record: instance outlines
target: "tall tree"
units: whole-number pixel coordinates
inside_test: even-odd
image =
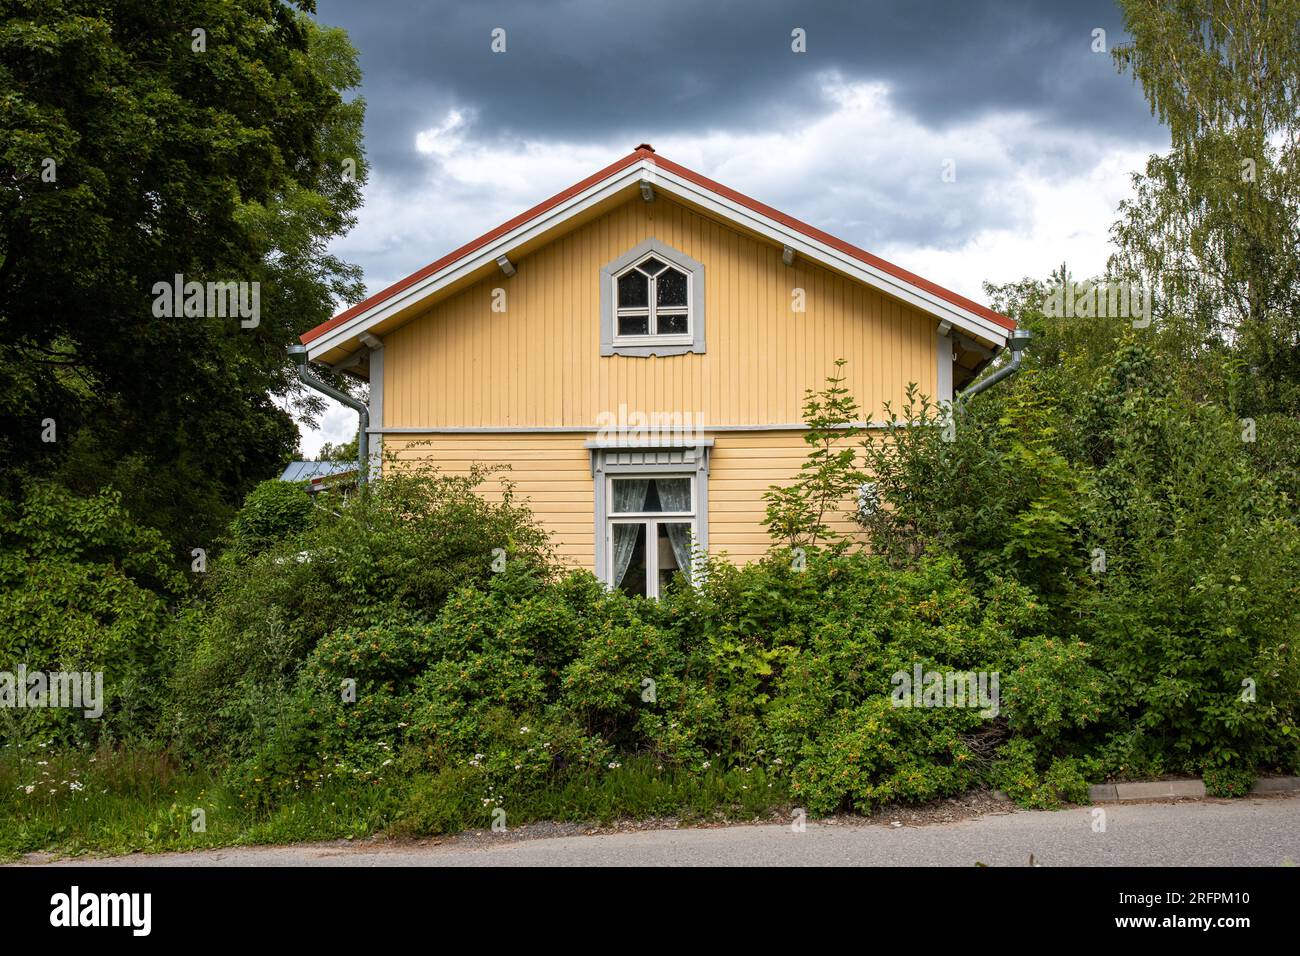
[[[1144,174],[1135,177],[1135,198],[1123,204],[1113,234],[1118,248],[1110,266],[1116,274],[1149,283],[1157,291],[1158,321],[1174,328],[1189,367],[1206,358],[1201,374],[1205,391],[1229,400],[1242,415],[1300,412],[1300,0],[1119,0],[1132,41],[1114,49],[1115,62],[1140,82],[1154,114],[1170,128],[1171,151],[1150,158]]]
[[[361,148],[362,100],[343,96],[360,81],[355,52],[343,32],[317,25],[311,0],[0,0],[0,472],[9,491],[26,475],[58,475],[74,486],[112,482],[121,487],[129,504],[181,543],[201,545],[253,483],[268,476],[297,447],[293,420],[275,399],[296,394],[285,348],[298,334],[329,317],[338,301],[361,296],[360,271],[326,252],[328,240],[352,227],[367,169]],[[157,291],[177,278],[201,284],[205,295],[178,314]],[[237,288],[243,310],[231,316],[225,297]]]

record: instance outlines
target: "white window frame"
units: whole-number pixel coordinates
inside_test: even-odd
[[[646,597],[660,598],[659,577],[659,551],[658,528],[659,523],[690,525],[692,557],[699,541],[698,498],[695,470],[682,471],[624,472],[606,476],[606,501],[614,502],[613,483],[619,480],[654,480],[670,478],[682,478],[690,481],[691,495],[691,510],[683,512],[656,511],[650,512],[608,512],[605,521],[605,557],[604,579],[611,589],[618,587],[614,582],[614,564],[615,556],[613,527],[617,524],[645,525],[646,531]],[[686,567],[678,569],[693,582],[695,578],[694,559]]]
[[[663,256],[648,252],[635,262],[612,276],[615,307],[614,314],[613,341],[615,346],[660,345],[676,345],[689,346],[694,340],[693,326],[694,318],[693,312],[694,286],[692,271]],[[685,333],[659,334],[658,327],[657,280],[669,268],[684,274],[686,279],[686,303],[685,307],[686,329]],[[622,277],[632,272],[639,272],[641,265],[651,258],[663,262],[666,267],[653,277],[641,271],[647,282],[648,299],[646,307],[619,307],[618,284]],[[618,332],[621,316],[647,315],[649,332],[645,334],[622,334]],[[684,309],[680,306],[664,307],[664,312],[671,315],[680,315]]]
[[[705,268],[702,263],[652,236],[605,265],[600,272],[600,355],[605,356],[648,357],[655,356],[663,357],[705,352]],[[618,309],[617,282],[619,278],[652,256],[687,275],[687,333],[667,335],[618,335],[618,314],[634,314],[643,311],[653,314],[655,303],[652,287],[646,309],[632,308]]]

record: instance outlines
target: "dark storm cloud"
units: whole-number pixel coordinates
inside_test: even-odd
[[[809,2],[679,0],[451,3],[438,0],[389,0],[367,3],[320,0],[319,20],[346,28],[360,52],[368,107],[367,140],[371,161],[392,178],[419,171],[428,161],[412,148],[417,131],[437,125],[450,108],[462,108],[473,121],[468,134],[476,141],[626,139],[629,147],[658,133],[792,129],[831,110],[815,77],[831,70],[850,80],[883,80],[891,86],[894,105],[927,127],[937,128],[997,111],[1024,111],[1047,127],[1075,129],[1081,134],[1157,143],[1160,136],[1136,87],[1115,71],[1109,56],[1090,52],[1091,30],[1103,27],[1111,44],[1123,38],[1117,8],[1103,0],[945,0],[941,2]],[[792,54],[789,35],[795,26],[807,30],[807,54]],[[491,30],[505,28],[508,52],[494,55],[489,48]]]

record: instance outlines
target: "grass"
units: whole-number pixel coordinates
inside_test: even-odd
[[[253,843],[282,843],[370,834],[381,827],[394,808],[391,792],[330,782],[265,815],[254,814],[208,771],[183,769],[168,753],[146,749],[100,750],[91,754],[75,751],[4,752],[0,757],[0,859],[12,859],[33,851],[64,854],[178,851]]]
[[[61,855],[179,851],[237,845],[285,843],[376,835],[423,836],[491,826],[495,807],[505,810],[508,827],[545,820],[607,824],[617,819],[677,816],[687,822],[708,819],[752,819],[788,805],[789,796],[780,782],[769,779],[761,768],[695,773],[660,767],[647,758],[633,758],[612,769],[582,772],[545,787],[484,802],[480,782],[461,769],[361,783],[336,778],[296,793],[269,811],[255,812],[209,770],[187,770],[167,751],[138,748],[85,751],[41,749],[20,751],[10,748],[0,752],[0,860],[10,860],[35,851]]]

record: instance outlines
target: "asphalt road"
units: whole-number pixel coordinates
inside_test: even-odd
[[[999,813],[953,823],[895,827],[876,821],[828,825],[809,821],[804,832],[793,832],[789,825],[753,825],[521,839],[524,833],[468,835],[436,843],[338,843],[244,848],[64,861],[43,865],[182,866],[694,866],[813,866],[818,865],[1025,866],[1031,857],[1044,866],[1269,866],[1300,865],[1300,795],[1221,801],[1106,805],[1103,833],[1093,807],[1059,811]]]

